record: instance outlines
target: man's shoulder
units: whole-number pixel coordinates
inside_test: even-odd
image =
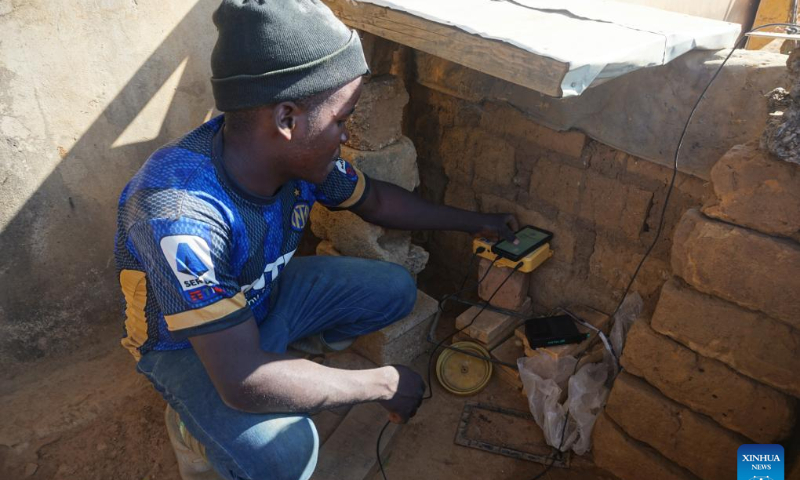
[[[155,218],[172,218],[193,213],[197,209],[202,216],[214,215],[215,206],[209,204],[209,200],[221,198],[221,188],[211,161],[211,142],[214,134],[218,128],[218,118],[206,123],[182,137],[156,150],[128,183],[121,194],[119,204],[120,215],[128,218],[123,223],[131,224],[143,220]]]

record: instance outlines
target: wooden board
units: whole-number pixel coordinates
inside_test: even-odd
[[[789,11],[791,4],[791,0],[761,0],[752,26],[757,26],[772,23],[783,23],[788,21],[790,15]],[[751,50],[760,50],[775,39],[760,37],[751,37],[747,40],[746,49]]]
[[[554,97],[561,97],[561,83],[568,70],[568,64],[546,57],[537,55],[506,43],[470,34],[457,28],[437,23],[402,12],[366,3],[358,3],[347,0],[323,0],[342,21],[350,26],[482,72]]]

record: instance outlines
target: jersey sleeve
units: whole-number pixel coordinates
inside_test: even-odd
[[[369,178],[358,169],[340,157],[335,163],[335,167],[321,185],[312,185],[312,190],[315,200],[332,210],[352,209],[361,204],[368,196],[370,184]]]
[[[219,226],[185,217],[174,219],[158,218],[140,222],[132,227],[128,234],[128,247],[144,268],[149,289],[158,303],[172,337],[179,342],[191,336],[214,332],[234,326],[250,318],[252,314],[238,284],[232,259],[231,243],[225,231]]]

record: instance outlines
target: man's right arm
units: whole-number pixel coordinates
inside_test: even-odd
[[[254,319],[250,319],[238,325],[216,332],[190,337],[189,339],[222,399],[231,408],[251,413],[312,412],[341,406],[374,401],[380,402],[390,413],[390,420],[396,423],[403,423],[416,412],[425,388],[421,378],[407,367],[389,366],[366,370],[346,370],[330,368],[308,360],[293,358],[287,355],[261,351],[259,343],[259,332]]]

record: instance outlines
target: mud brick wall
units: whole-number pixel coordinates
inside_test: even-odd
[[[800,395],[800,275],[800,244],[797,240],[800,229],[800,166],[780,159],[757,147],[755,143],[734,147],[711,170],[713,192],[701,210],[691,209],[682,216],[674,232],[671,262],[674,277],[663,287],[651,322],[638,321],[629,334],[621,363],[625,369],[613,386],[603,418],[595,425],[594,457],[598,464],[625,480],[643,477],[631,463],[631,456],[640,459],[657,478],[716,479],[736,477],[736,451],[743,443],[783,443],[787,453],[787,479],[800,472],[796,454],[798,399]]]
[[[580,303],[607,312],[613,310],[644,251],[652,241],[672,170],[596,142],[577,131],[558,132],[538,124],[522,109],[503,101],[503,91],[512,85],[416,50],[413,54],[413,72],[406,76],[411,100],[406,113],[406,133],[417,147],[422,195],[433,201],[477,211],[515,213],[522,224],[531,224],[554,232],[554,256],[532,274],[529,288],[536,310],[543,311],[558,305]],[[670,239],[678,219],[688,208],[701,205],[708,189],[700,179],[680,172],[666,216],[665,232],[633,288],[651,300],[670,275]],[[432,255],[424,277],[456,281],[466,274],[472,239],[466,234],[435,231],[417,237]]]

